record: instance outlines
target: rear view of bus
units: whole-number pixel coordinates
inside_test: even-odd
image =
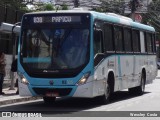
[[[88,81],[91,80],[92,74],[92,69],[91,65],[93,63],[90,59],[90,22],[91,18],[89,13],[56,13],[50,13],[45,13],[27,14],[23,16],[22,24],[21,35],[19,46],[19,60],[18,64],[19,74],[19,80],[20,96],[42,96],[45,102],[53,102],[56,97],[72,96],[77,97],[92,97],[91,90],[87,90],[88,86],[92,86],[92,83],[89,83]],[[86,79],[88,84],[82,85],[82,84],[86,83]],[[77,89],[81,89],[81,91],[77,91]],[[85,87],[83,89],[78,87]]]

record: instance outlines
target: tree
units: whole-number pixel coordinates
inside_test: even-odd
[[[48,3],[47,3],[43,5],[42,10],[47,11],[55,10],[55,8],[52,4]]]
[[[5,6],[18,10],[28,10],[27,7],[22,0],[0,0],[0,5]]]
[[[98,5],[100,6],[99,7],[92,9],[98,11],[96,10],[100,11],[99,10],[103,12],[111,12],[123,15],[124,13],[124,8],[125,0],[98,0],[102,3]]]
[[[54,4],[50,3],[40,3],[36,2],[38,3],[34,4],[35,9],[32,11],[46,11],[59,10],[68,10],[68,6],[66,4],[58,5],[55,6]]]
[[[62,4],[61,7],[62,10],[68,10],[68,6],[66,4]]]
[[[160,30],[160,0],[153,0],[149,6],[148,7],[148,12],[145,14],[143,14],[143,22],[150,25],[154,27],[158,33],[157,36],[158,34],[158,39],[160,39],[160,34],[159,36]]]

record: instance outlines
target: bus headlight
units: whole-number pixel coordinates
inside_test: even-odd
[[[29,83],[27,79],[26,79],[22,73],[18,73],[20,78],[21,82],[22,83],[26,85],[30,84]]]
[[[29,83],[27,79],[23,76],[23,78],[21,78],[21,82],[24,84],[28,85]]]
[[[86,83],[89,77],[91,72],[86,72],[88,73],[84,74],[82,78],[78,81],[76,85],[81,85]]]

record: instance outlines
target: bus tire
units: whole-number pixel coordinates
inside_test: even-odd
[[[107,83],[106,85],[104,94],[101,99],[102,99],[102,104],[106,104],[110,102],[109,101],[111,93],[111,89],[109,84]]]
[[[103,96],[100,97],[101,102],[102,104],[106,104],[109,103],[111,94],[111,86],[108,82],[105,87],[105,91]]]
[[[141,95],[144,93],[145,89],[145,75],[146,74],[142,73],[141,78],[141,82],[140,86],[137,87],[137,92],[140,96]]]
[[[105,92],[103,96],[100,96],[100,103],[102,104],[106,104],[110,102],[112,93],[114,92],[114,73],[112,72],[111,71],[108,75],[108,79],[106,81],[107,83],[105,85]]]
[[[43,100],[45,104],[53,104],[55,102],[56,98],[57,97],[45,97],[47,96],[43,97]]]
[[[141,81],[140,86],[132,88],[129,88],[129,93],[139,95],[143,95],[143,94],[145,90],[145,80],[146,82],[145,78],[146,78],[144,73],[142,73],[141,77]]]

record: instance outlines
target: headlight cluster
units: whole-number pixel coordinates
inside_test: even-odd
[[[89,77],[91,72],[87,72],[87,73],[83,75],[83,76],[77,83],[77,85],[81,85],[86,83]]]
[[[77,85],[82,85],[86,83],[91,73],[92,72],[88,72],[86,73],[85,73],[81,79],[75,84]],[[18,74],[20,78],[21,83],[25,84],[26,85],[30,84],[29,83],[28,80],[24,77],[23,73],[18,72]]]
[[[20,78],[21,83],[22,83],[26,85],[30,84],[29,83],[28,80],[24,77],[23,73],[18,72],[18,74]]]

